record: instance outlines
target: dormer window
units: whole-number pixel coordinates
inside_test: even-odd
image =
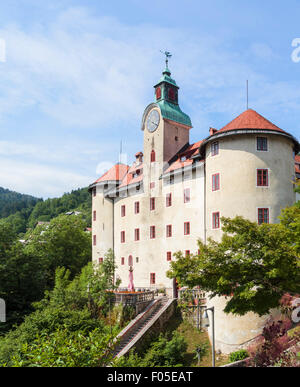
[[[180,159],[182,163],[183,162],[187,160],[187,157],[186,156],[182,156]]]

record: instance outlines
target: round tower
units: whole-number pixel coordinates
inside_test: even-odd
[[[220,130],[211,129],[210,135],[203,143],[200,150],[205,158],[206,202],[206,228],[205,232],[206,238],[210,237],[217,241],[221,240],[222,230],[221,217],[233,217],[240,215],[254,222],[263,223],[276,223],[282,209],[293,204],[295,200],[295,195],[293,183],[295,179],[295,165],[294,158],[300,147],[298,141],[292,136],[276,126],[253,110],[249,109]],[[255,313],[250,313],[240,318],[223,312],[226,302],[225,298],[216,297],[208,301],[208,306],[215,306],[216,336],[216,347],[223,352],[228,353],[246,345],[260,333],[268,316],[260,318]]]
[[[92,193],[92,242],[92,256],[93,262],[98,263],[102,262],[108,250],[110,249],[114,250],[114,197],[108,193],[118,186],[127,172],[129,168],[127,165],[119,163],[114,166],[89,187],[89,188]]]

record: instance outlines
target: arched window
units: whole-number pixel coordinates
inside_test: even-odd
[[[151,162],[155,162],[156,157],[155,152],[153,149],[151,152]]]

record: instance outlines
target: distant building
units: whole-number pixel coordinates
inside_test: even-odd
[[[136,161],[130,166],[119,163],[114,166],[90,186],[93,201],[92,218],[93,262],[102,262],[108,249],[114,249],[117,266],[117,275],[122,279],[122,286],[129,284],[129,266],[133,267],[135,287],[148,288],[165,287],[170,297],[177,297],[176,279],[172,280],[165,276],[174,253],[179,250],[189,254],[197,253],[197,241],[200,237],[204,242],[210,237],[218,241],[221,237],[221,216],[232,217],[240,215],[259,223],[277,223],[281,209],[294,203],[296,199],[293,182],[296,177],[300,178],[300,157],[295,155],[300,151],[300,145],[297,139],[250,108],[221,129],[210,128],[208,137],[191,145],[189,137],[192,126],[190,118],[180,110],[178,99],[178,87],[167,67],[155,87],[155,101],[146,107],[143,115],[141,128],[144,138],[144,150],[136,154]],[[226,353],[240,347],[259,333],[265,319],[249,314],[240,319],[223,313],[224,299],[215,298],[207,303],[214,304],[216,309],[216,346]]]

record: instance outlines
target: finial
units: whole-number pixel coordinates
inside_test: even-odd
[[[169,58],[173,57],[172,56],[172,54],[170,52],[166,51],[164,52],[160,50],[160,52],[164,54],[166,57],[166,67],[168,70],[168,62]]]

